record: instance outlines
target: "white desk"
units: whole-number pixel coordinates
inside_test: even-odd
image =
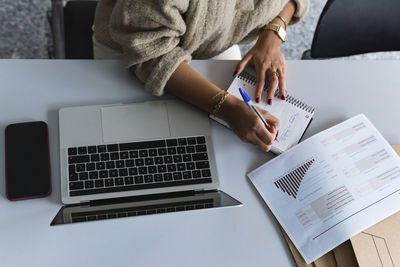
[[[138,83],[129,78],[119,62],[111,61],[0,60],[1,97],[0,104],[0,266],[141,266],[295,266],[273,216],[246,177],[246,173],[273,157],[239,141],[233,133],[212,121],[212,133],[221,183],[220,188],[244,203],[244,207],[133,217],[50,227],[50,222],[61,207],[58,144],[58,109],[62,107],[93,104],[124,103],[146,100],[153,98],[139,87]],[[288,89],[316,107],[316,115],[305,137],[313,134],[361,112],[365,113],[390,143],[400,143],[400,126],[398,122],[400,91],[400,61],[287,61],[287,79]],[[49,125],[53,190],[50,198],[13,202],[5,199],[4,176],[4,129],[7,124],[27,120],[45,120]],[[191,66],[221,87],[228,87],[235,62],[230,61],[194,61]]]

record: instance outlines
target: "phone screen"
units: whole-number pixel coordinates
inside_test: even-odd
[[[15,200],[39,197],[43,197],[49,195],[51,191],[50,166],[48,140],[48,130],[45,122],[34,122],[20,123],[8,125],[5,131],[5,139],[6,179],[7,197],[11,200]]]

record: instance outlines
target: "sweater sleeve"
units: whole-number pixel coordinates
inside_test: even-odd
[[[167,82],[180,63],[184,61],[188,62],[192,59],[190,53],[179,46],[180,38],[186,31],[186,25],[182,15],[188,8],[189,0],[119,0],[116,5],[111,15],[109,29],[111,38],[121,47],[123,55],[124,66],[139,79],[144,83],[146,89],[155,95],[159,96],[164,93],[164,88]]]
[[[304,16],[305,16],[309,9],[310,1],[308,0],[292,0],[295,2],[296,6],[296,10],[290,22],[290,24],[295,24],[302,20]]]

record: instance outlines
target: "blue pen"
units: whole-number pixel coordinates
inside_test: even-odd
[[[251,99],[247,94],[247,93],[240,88],[239,87],[239,91],[244,101],[248,107],[254,111],[264,124],[267,129],[270,130],[270,126],[269,125],[265,120],[253,103]],[[278,133],[277,133],[276,137],[276,141],[278,141],[277,139]]]

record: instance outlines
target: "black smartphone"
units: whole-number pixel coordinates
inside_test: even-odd
[[[30,122],[11,124],[6,127],[5,132],[5,152],[6,190],[7,198],[11,200],[19,200],[43,197],[48,196],[51,192],[51,176],[49,151],[48,132],[48,128],[46,123],[42,121]]]

